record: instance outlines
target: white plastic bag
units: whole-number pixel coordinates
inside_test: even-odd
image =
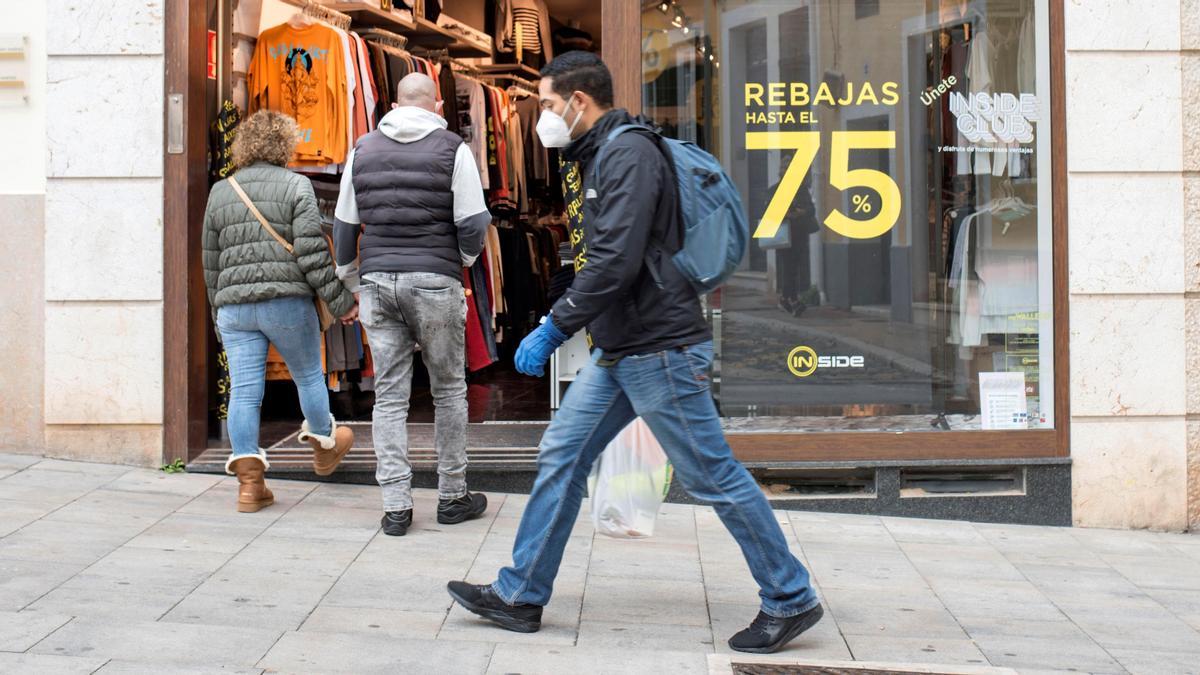
[[[672,468],[664,452],[647,425],[639,418],[619,433],[603,452],[595,464],[589,477],[589,490],[593,523],[599,533],[616,538],[640,538],[652,536],[658,511],[668,492],[672,475]]]

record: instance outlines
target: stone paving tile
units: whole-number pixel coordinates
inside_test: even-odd
[[[85,657],[74,657],[50,655],[12,653],[0,652],[0,672],[10,675],[88,675],[95,672],[105,664],[106,659],[89,656]]]
[[[632,625],[627,622],[601,622],[584,619],[579,628],[577,646],[587,648],[615,648],[633,650],[657,650],[695,652],[714,651],[713,629],[709,626],[690,626],[675,624]]]
[[[181,587],[175,590],[142,590],[135,594],[128,591],[85,586],[70,586],[64,585],[53,590],[28,606],[25,611],[30,613],[67,614],[90,620],[117,622],[147,622],[157,620],[179,603],[187,594],[191,587]]]
[[[1079,567],[1108,567],[1098,554],[1079,544],[1066,528],[1049,528],[1015,525],[975,524],[974,528],[993,546],[1013,564],[1051,565]]]
[[[930,577],[930,585],[940,601],[957,619],[994,617],[1008,620],[1041,621],[1053,621],[1066,618],[1055,604],[1035,585],[1027,581],[981,581],[952,577]]]
[[[1160,589],[1144,589],[1147,594],[1173,614],[1196,630],[1200,631],[1200,591],[1187,591]]]
[[[283,537],[275,536],[269,531],[254,540],[230,559],[222,571],[232,575],[243,575],[253,573],[262,575],[301,576],[314,575],[326,576],[336,579],[356,558],[363,549],[363,542]]]
[[[1081,632],[1077,637],[1068,638],[1063,636],[1047,637],[1023,637],[992,635],[974,637],[975,643],[993,665],[1021,669],[1073,670],[1091,673],[1120,673],[1124,670],[1106,651]]]
[[[882,586],[905,589],[925,587],[925,580],[902,551],[854,551],[827,545],[806,545],[805,549],[811,568],[824,588],[836,587],[852,589]]]
[[[0,652],[24,652],[71,620],[73,616],[20,612],[0,611]]]
[[[1138,650],[1114,649],[1109,652],[1131,675],[1194,675],[1200,671],[1197,655],[1193,652],[1179,652],[1164,650]]]
[[[39,462],[44,461],[42,457],[34,455],[27,455],[8,453],[0,453],[0,468],[5,469],[21,470],[34,465]]]
[[[235,479],[225,478],[189,501],[178,510],[178,514],[187,514],[221,516],[236,516],[239,521],[273,523],[312,492],[317,484],[292,481],[269,481],[268,484],[275,497],[275,503],[270,507],[254,513],[236,513],[236,506],[238,487]]]
[[[872,636],[846,635],[846,640],[855,660],[896,663],[958,664],[974,666],[986,666],[990,663],[973,641],[966,639],[945,639],[895,638]]]
[[[840,629],[845,634],[869,635],[885,637],[914,638],[963,639],[968,637],[953,615],[943,607],[934,594],[928,593],[925,597],[911,593],[908,598],[897,597],[873,591],[851,593],[837,592],[830,590],[825,595],[826,608],[833,611]]]
[[[1164,538],[1160,533],[1136,530],[1115,530],[1076,528],[1068,531],[1070,537],[1077,541],[1089,550],[1102,555],[1141,556],[1154,556],[1169,555],[1173,552],[1168,538]],[[1184,535],[1170,535],[1176,537]]]
[[[955,521],[938,521],[903,518],[885,517],[880,520],[897,543],[906,543],[979,546],[989,544],[988,540],[970,523]]]
[[[127,546],[137,548],[165,549],[212,552],[230,555],[238,552],[266,530],[269,524],[262,521],[252,521],[236,518],[237,513],[225,516],[187,514],[173,514],[152,526],[128,542]]]
[[[996,549],[988,545],[980,546],[953,544],[902,543],[901,548],[921,574],[927,578],[959,578],[986,581],[1024,581],[1025,578],[1019,570]]]
[[[381,512],[359,509],[350,509],[327,506],[308,506],[302,501],[277,519],[267,531],[272,535],[278,537],[325,539],[359,542],[365,545],[380,529]]]
[[[96,475],[83,473],[41,470],[34,466],[0,480],[0,499],[57,507],[62,506],[114,480],[111,475]]]
[[[58,563],[42,561],[25,561],[0,559],[0,611],[18,611],[59,586],[84,569],[86,565],[81,563]]]
[[[383,563],[353,563],[329,591],[323,602],[327,606],[335,607],[396,609],[408,611],[433,612],[448,610],[452,601],[444,588],[448,580],[443,577],[426,576]]]
[[[510,673],[521,673],[525,675],[560,675],[564,673],[588,673],[594,675],[653,673],[657,675],[691,674],[707,672],[707,657],[705,653],[654,650],[634,652],[624,649],[575,648],[570,649],[502,644],[497,646],[487,673],[497,675],[506,675]]]
[[[180,588],[189,590],[201,583],[220,568],[229,558],[228,553],[184,548],[139,548],[126,545],[117,549],[85,570],[64,585],[69,586],[88,586],[133,593],[145,591]]]
[[[137,469],[126,466],[89,462],[54,459],[43,459],[32,466],[39,471],[56,471],[83,474],[99,477],[107,477],[114,479]]]
[[[79,498],[47,515],[46,519],[55,522],[84,523],[107,526],[117,524],[146,528],[165,518],[192,499],[185,495],[125,492],[101,487]]]
[[[375,608],[347,608],[322,605],[315,609],[300,628],[300,632],[311,631],[327,633],[358,633],[396,638],[430,640],[436,639],[447,617],[446,612],[420,612]]]
[[[258,675],[262,673],[261,669],[255,668],[181,664],[167,665],[151,661],[133,661],[111,660],[98,671],[96,675],[145,675],[149,673],[156,675]]]
[[[1066,615],[1105,649],[1158,649],[1166,651],[1195,653],[1200,662],[1200,634],[1147,596],[1136,596],[1127,598],[1105,598],[1083,597],[1069,601],[1059,600],[1058,605]]]
[[[0,500],[0,514],[3,514],[3,518],[0,522],[0,539],[42,518],[54,510],[54,505],[28,503],[8,500]]]
[[[1076,601],[1081,598],[1114,597],[1127,597],[1144,595],[1135,585],[1114,569],[1052,565],[1017,565],[1022,574],[1052,600]]]
[[[1141,555],[1135,556],[1106,554],[1102,556],[1106,562],[1131,582],[1143,590],[1156,589],[1163,589],[1179,591],[1200,591],[1200,564],[1193,560],[1177,557],[1169,557],[1165,553],[1154,555]]]
[[[494,644],[450,641],[413,640],[371,635],[306,631],[286,633],[257,665],[271,672],[302,673],[394,674],[399,673],[452,673],[468,675],[486,673],[494,648]]]
[[[664,584],[656,580],[638,580],[616,577],[602,577],[593,575],[588,577],[583,612],[589,619],[606,622],[630,621],[634,623],[669,624],[704,626],[707,622],[705,585],[694,582],[683,582]]]
[[[30,524],[16,532],[0,539],[0,559],[89,564],[112,552],[144,529],[143,525],[117,522],[103,528],[87,523],[59,522],[43,519]]]
[[[226,479],[225,477],[206,474],[192,474],[188,473],[168,474],[160,471],[146,470],[133,470],[106,484],[105,487],[112,490],[139,493],[171,494],[192,497],[198,496]]]
[[[166,622],[120,622],[93,620],[75,620],[33,648],[32,653],[71,656],[92,656],[122,660],[137,661],[153,653],[156,663],[227,665],[252,667],[276,642],[281,634],[278,630],[237,627],[194,625]]]
[[[1063,615],[1055,620],[1028,620],[1020,617],[1002,616],[955,617],[970,637],[974,639],[994,637],[1035,638],[1043,639],[1060,638],[1068,640],[1088,638],[1086,633]]]

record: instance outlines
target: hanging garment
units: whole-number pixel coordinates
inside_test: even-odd
[[[545,63],[554,59],[549,12],[543,0],[497,0],[495,18],[497,51],[503,54],[515,53],[517,49],[517,27],[521,26],[521,51],[540,57],[537,62]]]
[[[236,135],[236,130],[241,121],[241,113],[231,100],[223,103],[221,111],[211,126],[210,131],[210,182],[216,182],[230,176],[236,169],[233,163],[232,154],[233,141]]]
[[[463,137],[478,162],[483,189],[488,190],[490,185],[489,154],[487,126],[488,109],[483,85],[477,81],[466,78],[458,78],[456,84],[460,122],[459,134]]]
[[[455,133],[460,133],[460,117],[459,113],[456,76],[451,68],[446,64],[441,64],[439,68],[439,91],[440,99],[443,103],[442,114],[447,121],[448,129]]]
[[[324,24],[314,23],[299,30],[287,23],[268,29],[259,36],[248,77],[251,113],[261,109],[275,110],[289,115],[297,121],[301,134],[295,157],[296,161],[317,165],[344,163],[349,146],[349,115],[346,52],[339,32]]]
[[[368,131],[375,129],[378,119],[377,112],[380,99],[380,95],[372,63],[371,54],[366,43],[358,34],[351,33],[357,45],[358,57],[358,65],[361,81],[365,83],[363,87],[364,113],[367,121]]]
[[[476,372],[490,366],[493,362],[489,348],[484,336],[477,306],[474,302],[468,297],[465,340],[467,368],[469,372]],[[465,291],[475,294],[471,286],[471,275],[468,270],[463,270],[462,277]]]

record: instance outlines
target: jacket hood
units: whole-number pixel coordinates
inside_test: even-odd
[[[563,150],[563,157],[569,161],[589,162],[595,155],[611,131],[619,126],[627,124],[637,124],[652,129],[657,128],[650,119],[640,115],[635,117],[624,109],[612,109],[599,118],[590,130]]]
[[[393,140],[403,143],[410,143],[423,139],[434,131],[447,128],[447,121],[439,115],[421,108],[409,106],[403,106],[391,110],[379,123],[378,127],[379,131]]]

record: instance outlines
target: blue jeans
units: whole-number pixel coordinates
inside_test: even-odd
[[[258,454],[259,448],[260,410],[265,387],[266,364],[269,345],[273,343],[284,359],[298,390],[302,410],[312,433],[328,437],[332,432],[329,400],[321,357],[321,334],[318,319],[312,298],[290,297],[254,303],[219,307],[217,323],[228,358],[231,380],[231,392],[227,424],[234,455]]]
[[[510,604],[547,605],[562,556],[586,491],[586,481],[593,463],[617,433],[639,415],[648,425],[674,465],[675,474],[690,494],[712,506],[740,547],[759,588],[762,610],[781,619],[803,613],[819,603],[806,568],[790,553],[786,539],[764,494],[746,469],[735,460],[725,439],[710,391],[709,372],[713,357],[711,341],[690,347],[625,358],[610,368],[597,365],[598,351],[568,390],[557,418],[550,425],[540,444],[538,476],[517,532],[512,566],[502,569],[493,587],[498,596]]]

